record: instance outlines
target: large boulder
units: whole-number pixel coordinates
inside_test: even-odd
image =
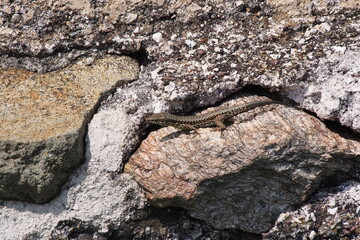
[[[181,207],[187,209],[191,216],[207,221],[217,228],[227,229],[233,228],[256,233],[268,231],[280,213],[293,209],[308,198],[326,178],[341,173],[345,173],[360,160],[360,143],[345,138],[331,131],[318,119],[297,109],[284,105],[270,104],[236,116],[234,123],[222,132],[207,128],[199,130],[201,134],[190,133],[167,127],[151,133],[142,143],[137,151],[130,159],[125,168],[140,184],[153,204],[160,207]],[[231,105],[260,100],[255,96],[234,100]]]

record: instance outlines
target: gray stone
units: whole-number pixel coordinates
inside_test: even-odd
[[[71,133],[34,142],[8,141],[4,140],[0,142],[0,197],[3,199],[14,199],[32,202],[43,203],[48,201],[56,196],[72,171],[76,167],[83,161],[84,138],[85,128],[83,125],[78,132]]]
[[[263,234],[263,239],[269,240],[284,239],[357,239],[360,235],[360,220],[359,216],[360,210],[360,183],[356,181],[349,181],[335,187],[324,189],[316,194],[306,203],[301,206],[297,210],[281,214],[277,220],[275,226],[267,233]]]
[[[323,119],[329,119],[334,121],[338,121],[343,125],[351,128],[360,133],[360,60],[360,51],[350,51],[352,50],[341,53],[332,53],[327,56],[327,58],[320,59],[319,66],[315,69],[314,74],[311,78],[313,82],[303,89],[298,89],[298,92],[294,93],[294,88],[287,93],[289,97],[302,103],[302,106],[307,109],[317,113],[318,116]]]

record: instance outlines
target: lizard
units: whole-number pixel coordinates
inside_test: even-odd
[[[239,114],[260,106],[271,104],[280,104],[280,101],[268,100],[262,100],[264,101],[259,101],[226,107],[220,107],[216,108],[212,111],[207,113],[189,116],[182,116],[176,115],[166,112],[156,113],[146,118],[145,122],[162,126],[172,126],[179,129],[184,130],[193,130],[197,133],[199,133],[197,128],[201,127],[216,126],[218,130],[224,130],[226,127],[223,121],[227,119],[235,116]]]

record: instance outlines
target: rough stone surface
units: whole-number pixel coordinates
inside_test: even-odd
[[[355,181],[343,183],[339,186],[325,189],[316,194],[305,204],[295,211],[281,214],[276,222],[275,227],[269,232],[263,235],[263,239],[312,239],[359,239],[360,233],[360,183]]]
[[[137,151],[125,166],[125,172],[132,174],[145,190],[148,198],[156,205],[161,207],[170,206],[186,208],[193,217],[207,221],[216,227],[225,229],[234,228],[257,233],[265,232],[271,228],[274,220],[281,212],[292,209],[310,196],[318,187],[320,182],[338,172],[347,172],[360,158],[360,143],[346,139],[328,129],[316,118],[296,109],[280,105],[271,105],[257,108],[234,118],[236,122],[221,133],[214,131],[209,128],[201,129],[199,136],[179,131],[171,127],[163,128],[150,134],[142,143]],[[258,100],[255,96],[249,96],[234,100],[231,105]]]
[[[135,79],[138,72],[138,66],[135,61],[127,57],[109,57],[101,60],[90,66],[81,65],[81,60],[77,65],[50,73],[38,74],[24,70],[6,69],[1,69],[0,78],[0,113],[0,197],[4,199],[15,199],[40,203],[44,203],[55,197],[71,172],[75,168],[82,162],[84,153],[84,138],[86,125],[103,95],[120,85]]]
[[[87,65],[108,54],[126,54],[136,57],[142,64],[140,81],[118,89],[116,93],[103,102],[97,119],[92,126],[93,131],[88,143],[92,149],[88,156],[89,172],[81,168],[72,179],[58,198],[43,207],[29,204],[4,201],[0,214],[0,231],[4,239],[20,239],[28,232],[31,239],[47,239],[54,227],[74,217],[96,229],[104,236],[126,218],[117,218],[129,206],[129,216],[134,215],[133,209],[142,207],[130,204],[132,197],[142,198],[132,180],[125,177],[115,186],[111,180],[138,145],[146,126],[141,124],[143,116],[154,111],[168,111],[184,114],[197,108],[211,105],[242,89],[246,85],[258,85],[277,92],[283,98],[290,98],[322,118],[334,120],[358,132],[358,67],[360,25],[359,2],[355,0],[285,1],[272,0],[268,1],[189,0],[173,1],[154,0],[144,1],[133,0],[127,1],[71,1],[65,0],[53,1],[5,0],[0,2],[0,66],[25,68],[37,72],[45,72],[62,69],[83,55]],[[120,191],[116,186],[130,192],[127,197],[113,197]],[[338,106],[338,110],[332,108],[333,103]],[[107,201],[105,207],[99,199]],[[134,237],[138,233],[135,226]],[[163,237],[169,236],[165,230]],[[349,70],[341,69],[348,65]]]
[[[304,96],[304,99],[301,101],[303,106],[313,112],[316,112],[319,117],[323,119],[338,120],[342,125],[351,127],[360,133],[360,65],[358,59],[360,59],[360,52],[350,51],[346,51],[346,53],[329,55],[326,59],[321,59],[319,62],[319,67],[314,71],[315,73],[314,80],[311,86],[309,86],[303,90],[303,94],[288,94],[292,96]]]
[[[2,66],[20,66],[35,71],[43,72],[64,67],[80,56],[85,55],[89,57],[89,61],[108,53],[125,54],[138,54],[156,64],[158,71],[158,78],[163,84],[162,89],[173,81],[173,100],[185,99],[193,107],[210,105],[249,84],[260,85],[273,90],[281,90],[281,94],[292,99],[326,119],[335,120],[359,132],[358,115],[353,112],[359,108],[359,93],[357,89],[343,90],[339,93],[330,87],[335,80],[340,86],[338,74],[326,73],[328,66],[319,64],[337,54],[340,62],[346,62],[349,55],[359,54],[360,26],[359,2],[357,0],[341,1],[324,0],[313,2],[306,0],[285,2],[276,0],[268,1],[247,0],[241,1],[214,0],[202,1],[198,0],[168,1],[159,0],[139,1],[100,1],[95,3],[89,0],[74,3],[64,0],[54,2],[6,1],[1,5],[0,21],[3,25],[0,29],[0,62]],[[334,111],[329,105],[329,101],[337,101],[340,96],[341,100],[339,111]],[[359,81],[359,74],[355,71],[352,77],[355,81]],[[352,69],[359,69],[359,61],[354,61]],[[320,84],[318,78],[326,75]],[[315,97],[310,95],[316,90]],[[312,85],[319,86],[313,90]],[[320,94],[323,100],[318,101]]]

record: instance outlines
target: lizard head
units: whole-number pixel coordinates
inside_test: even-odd
[[[172,114],[164,112],[160,112],[162,113],[156,113],[146,118],[145,121],[148,123],[154,124],[162,126],[169,126],[173,121]]]

